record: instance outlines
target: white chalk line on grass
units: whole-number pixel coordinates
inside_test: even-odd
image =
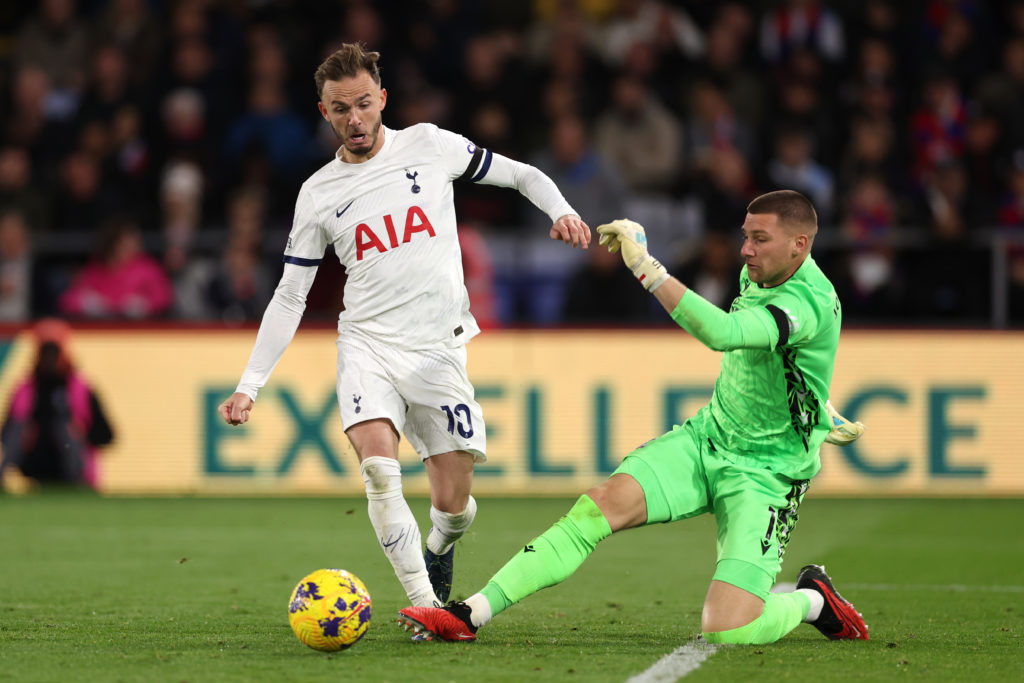
[[[854,591],[859,590],[867,591],[894,592],[911,590],[945,592],[1010,593],[1024,593],[1024,586],[1016,585],[978,585],[956,584],[897,584],[875,583],[844,583],[838,584],[837,589],[842,592],[848,590]],[[772,587],[772,592],[779,593],[790,592],[796,589],[796,583],[781,582]]]
[[[646,670],[629,678],[626,683],[674,683],[696,669],[717,650],[716,646],[708,643],[702,639],[696,639],[677,648],[672,652],[664,656]],[[850,583],[842,585],[844,589],[887,592],[911,590],[922,590],[939,592],[1024,593],[1024,586],[1016,585],[921,584]],[[775,592],[789,592],[795,589],[795,583],[781,582],[771,589]]]
[[[842,584],[838,589],[847,588],[851,590],[886,591],[923,590],[941,592],[967,592],[990,593],[1024,593],[1024,586],[1007,585],[1003,586],[997,585],[936,584],[883,584],[861,583]]]
[[[646,670],[629,678],[626,683],[673,683],[695,670],[716,651],[717,647],[701,639],[697,639],[681,646],[661,658]]]

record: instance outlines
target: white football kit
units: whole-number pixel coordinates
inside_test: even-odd
[[[465,343],[480,331],[471,313],[464,281],[453,197],[452,181],[461,180],[515,188],[554,221],[574,212],[551,180],[537,169],[476,146],[463,137],[429,124],[418,124],[402,130],[380,128],[385,140],[379,152],[363,163],[349,164],[337,157],[313,174],[301,187],[284,257],[284,273],[265,314],[250,358],[237,390],[253,398],[269,377],[297,329],[316,270],[330,243],[347,273],[343,311],[339,314],[338,399],[344,429],[367,419],[389,418],[423,458],[458,449],[485,458],[485,426],[465,370]]]

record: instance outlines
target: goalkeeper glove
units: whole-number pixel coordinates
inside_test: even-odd
[[[597,231],[601,236],[598,244],[606,245],[611,253],[621,252],[624,263],[647,290],[652,291],[666,281],[669,275],[665,267],[648,253],[646,236],[643,227],[636,222],[626,219],[617,219],[610,223],[598,226]]]
[[[826,401],[825,405],[828,416],[832,423],[831,429],[825,440],[826,442],[837,445],[842,446],[848,445],[859,438],[863,433],[866,427],[860,422],[851,422],[838,413],[832,405],[830,401]]]

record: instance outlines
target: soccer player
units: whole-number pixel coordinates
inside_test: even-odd
[[[388,92],[381,87],[377,52],[366,52],[360,44],[345,44],[322,62],[315,74],[319,110],[342,142],[334,158],[311,176],[299,190],[292,229],[285,250],[283,275],[262,319],[251,356],[235,392],[217,408],[224,421],[234,426],[248,422],[259,389],[265,384],[296,331],[317,267],[330,243],[347,272],[343,310],[339,317],[337,392],[344,429],[358,456],[367,496],[369,518],[380,544],[413,605],[444,604],[452,586],[454,544],[472,523],[478,506],[470,494],[474,462],[486,460],[485,424],[466,373],[466,343],[480,331],[471,313],[463,276],[453,200],[453,182],[457,180],[515,188],[552,219],[551,238],[587,249],[591,232],[549,178],[536,169],[481,148],[461,136],[425,123],[398,130],[381,125]],[[403,495],[397,446],[402,432],[423,460],[431,488],[430,528],[424,551],[417,523]]]
[[[710,402],[680,426],[629,453],[609,479],[587,491],[559,521],[524,547],[476,594],[441,608],[408,607],[399,611],[399,622],[430,639],[474,640],[478,629],[500,612],[538,590],[561,582],[576,570],[601,540],[622,529],[679,520],[710,512],[716,517],[718,562],[702,610],[702,631],[709,642],[763,644],[778,640],[804,620],[832,639],[867,639],[868,633],[860,614],[837,593],[823,567],[809,564],[800,571],[795,592],[770,593],[808,484],[820,468],[819,447],[826,439],[839,444],[856,438],[864,426],[843,420],[835,427],[828,395],[841,324],[841,308],[833,287],[809,254],[818,226],[813,204],[796,191],[778,191],[759,196],[750,203],[742,226],[744,267],[740,274],[741,293],[725,313],[674,278],[647,251],[643,227],[624,218],[598,227],[602,244],[621,253],[625,263],[679,325],[711,349],[723,352],[720,374]]]

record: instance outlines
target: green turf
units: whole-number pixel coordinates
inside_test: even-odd
[[[626,681],[698,633],[701,601],[713,568],[714,536],[711,518],[631,531],[608,539],[573,578],[502,613],[473,644],[412,643],[391,617],[404,603],[399,585],[373,539],[362,499],[109,499],[69,493],[0,498],[0,681],[520,681]],[[791,581],[804,562],[826,562],[840,590],[860,608],[872,630],[869,642],[830,642],[806,625],[772,646],[721,648],[686,680],[864,680],[990,681],[1024,680],[1024,500],[820,500],[807,497],[780,581]],[[350,569],[365,581],[374,599],[374,618],[366,637],[350,651],[326,656],[301,646],[289,629],[285,607],[292,587],[305,573],[327,565]],[[481,500],[477,522],[457,550],[456,596],[472,593],[516,550],[568,508],[571,500]],[[426,502],[413,500],[413,508],[425,522]]]

